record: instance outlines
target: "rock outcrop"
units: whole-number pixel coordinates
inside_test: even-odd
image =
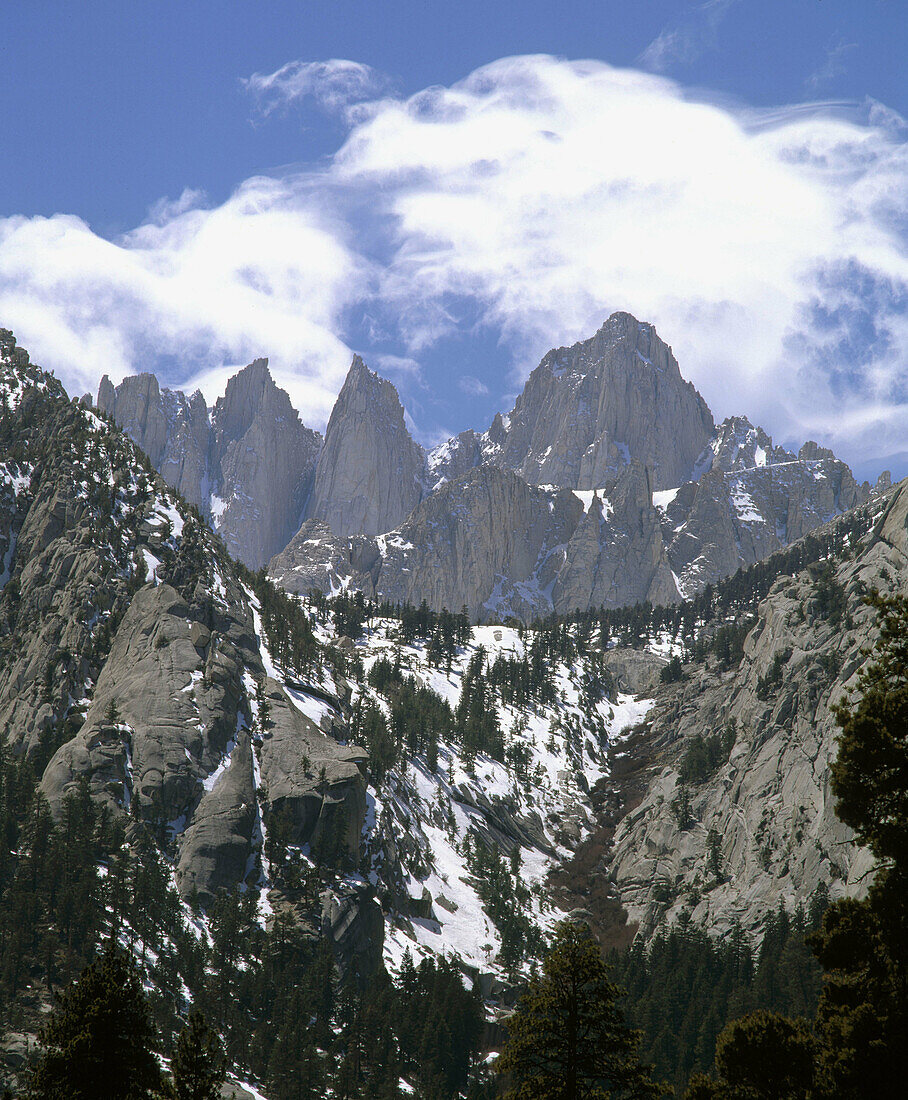
[[[270,375],[266,359],[256,360],[228,382],[225,395],[216,402],[212,415],[212,495],[210,505],[214,524],[231,554],[255,569],[266,563],[298,530],[314,479],[315,467],[322,441],[319,434],[304,426],[284,390],[277,387]]]
[[[104,378],[97,400],[147,452],[166,480],[201,509],[235,556],[254,568],[270,561],[271,574],[297,592],[351,584],[365,592],[416,601],[460,600],[477,614],[526,616],[645,600],[670,603],[757,561],[868,498],[871,487],[857,484],[847,466],[814,442],[790,453],[741,416],[714,426],[709,410],[652,326],[616,312],[591,339],[549,352],[531,375],[509,416],[497,415],[487,432],[464,431],[426,455],[410,436],[397,390],[355,357],[329,420],[325,441],[301,424],[286,394],[274,385],[263,359],[239,372],[209,414],[202,398],[159,389],[153,375],[138,375],[115,388]],[[511,481],[506,501],[491,469],[503,470],[548,494],[553,509],[557,490],[577,490],[583,507],[567,530],[540,514],[530,525],[547,535],[528,534],[523,497]],[[462,553],[496,563],[480,570],[449,556]],[[502,509],[494,523],[486,505],[496,492]],[[440,515],[448,506],[458,509],[454,518]]]
[[[97,407],[114,418],[119,426],[139,445],[165,480],[187,500],[206,513],[211,505],[206,488],[210,479],[210,424],[209,413],[201,392],[197,390],[188,398],[182,392],[160,388],[157,378],[149,372],[128,377],[115,388],[106,375],[101,379],[97,397]]]
[[[425,452],[412,440],[404,420],[404,413],[394,386],[368,369],[359,356],[355,356],[328,423],[324,446],[319,457],[307,518],[326,522],[335,535],[379,534],[392,530],[404,521],[423,495],[426,477]]]
[[[338,742],[345,716],[325,717],[327,687],[315,698],[274,681],[255,600],[211,531],[162,483],[132,441],[80,403],[71,403],[48,375],[18,378],[13,414],[8,400],[0,412],[0,446],[13,495],[11,505],[0,483],[0,535],[12,550],[6,563],[10,578],[0,592],[0,722],[6,745],[42,769],[41,788],[55,817],[63,815],[67,797],[84,789],[115,818],[142,822],[175,845],[177,883],[208,906],[222,888],[268,887],[263,841],[272,817],[281,821],[290,843],[317,848],[323,865],[357,860],[365,810],[364,752]],[[231,420],[225,410],[217,418],[238,442],[248,436],[247,422]],[[0,385],[13,393],[11,369],[0,363]]]
[[[900,591],[908,549],[908,483],[893,490],[875,527],[854,549],[854,556],[839,562],[831,579],[821,562],[794,577],[779,578],[761,607],[738,666],[724,671],[716,661],[690,666],[680,683],[661,687],[647,719],[646,743],[653,762],[646,794],[618,826],[607,871],[632,922],[646,935],[685,911],[717,935],[729,931],[736,921],[753,930],[783,901],[790,910],[820,889],[833,896],[860,895],[868,888],[873,861],[869,853],[854,846],[852,833],[835,816],[829,765],[837,753],[834,707],[855,684],[875,635],[875,614],[862,600],[867,590]],[[727,761],[719,760],[712,775],[682,767],[694,739],[714,736],[724,742]]]
[[[770,437],[741,416],[724,421],[700,463],[702,475],[670,491],[655,494],[654,499],[662,514],[662,526],[668,557],[683,595],[692,595],[743,566],[753,564],[869,499],[869,485],[858,485],[847,465],[816,443],[808,442],[796,454],[774,445]]]
[[[497,465],[475,467],[460,478],[445,482],[416,507],[408,520],[395,531],[373,538],[338,539],[325,525],[309,520],[284,552],[272,561],[268,572],[284,589],[303,594],[315,589],[329,593],[343,587],[384,599],[458,609],[465,606],[474,618],[529,618],[582,606],[622,606],[639,601],[674,602],[679,596],[664,550],[658,516],[652,505],[647,471],[633,462],[616,482],[610,499],[587,493],[533,486],[517,475]]]
[[[266,359],[258,359],[229,380],[225,393],[210,412],[198,390],[189,398],[179,391],[160,388],[154,375],[145,373],[127,378],[115,388],[105,375],[99,387],[97,403],[143,449],[167,483],[202,511],[221,535],[232,555],[256,569],[284,547],[299,527],[312,486],[321,437],[302,424],[287,395],[271,378]]]

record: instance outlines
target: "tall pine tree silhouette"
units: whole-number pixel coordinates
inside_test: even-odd
[[[171,1064],[171,1079],[167,1084],[163,1093],[164,1100],[219,1100],[226,1073],[226,1064],[222,1044],[218,1036],[207,1024],[203,1015],[197,1011],[193,1011],[179,1036],[175,1054]]]
[[[585,925],[568,920],[558,926],[552,948],[543,961],[541,975],[532,981],[508,1024],[508,1039],[498,1063],[499,1072],[506,1078],[508,1100],[598,1100],[607,1096],[622,1100],[644,1100],[662,1095],[663,1089],[654,1083],[649,1069],[638,1061],[639,1037],[627,1025],[616,1003],[621,991],[610,980],[599,946]]]
[[[126,956],[115,947],[109,945],[104,953],[84,970],[79,979],[61,994],[40,1035],[42,1052],[31,1076],[28,1095],[33,1100],[151,1100],[160,1083],[160,1069],[155,1053],[155,1031],[138,973]]]

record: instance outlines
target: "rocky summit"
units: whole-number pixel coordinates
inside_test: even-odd
[[[177,390],[161,389],[153,374],[130,376],[115,388],[105,375],[98,388],[97,407],[112,416],[144,451],[167,482],[207,517],[221,536],[231,554],[256,569],[282,548],[298,527],[313,484],[316,462],[322,441],[319,434],[303,426],[286,393],[273,383],[266,359],[257,359],[230,380],[224,394],[210,411],[198,390],[189,398]]]
[[[339,536],[362,534],[375,535],[393,529],[408,517],[424,493],[426,459],[422,448],[412,440],[404,421],[404,412],[394,386],[368,369],[360,357],[356,355],[338,397],[327,427],[324,444],[319,455],[312,494],[306,513],[308,518],[324,521]]]
[[[427,453],[411,438],[396,389],[355,357],[323,438],[303,426],[261,359],[239,373],[210,413],[200,397],[160,389],[150,374],[128,378],[115,389],[103,379],[97,401],[150,456],[165,480],[207,515],[233,554],[254,569],[266,563],[272,577],[291,591],[356,589],[371,597],[427,603],[435,609],[467,607],[475,618],[510,616],[526,620],[546,613],[681,600],[772,553],[869,498],[870,485],[857,483],[845,463],[812,441],[791,453],[741,415],[715,425],[709,409],[652,326],[617,312],[588,340],[549,352],[530,376],[512,411],[480,434],[469,429]]]

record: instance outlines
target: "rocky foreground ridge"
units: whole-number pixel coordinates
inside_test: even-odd
[[[201,398],[161,389],[150,374],[125,379],[117,388],[102,380],[97,402],[145,449],[164,478],[200,507],[235,555],[255,569],[269,561],[272,578],[290,591],[357,589],[369,596],[468,609],[473,617],[533,616],[590,607],[677,601],[790,543],[868,498],[870,486],[857,484],[846,464],[813,442],[789,453],[741,416],[715,426],[708,408],[652,326],[617,312],[587,341],[549,352],[532,374],[509,416],[497,416],[487,432],[467,431],[427,453],[410,437],[396,390],[355,358],[323,438],[304,428],[260,359],[234,378],[210,414]]]
[[[760,915],[785,904],[789,912],[818,893],[863,895],[872,879],[874,861],[867,851],[854,847],[851,831],[838,820],[830,787],[830,765],[837,755],[835,708],[854,689],[876,638],[876,614],[864,599],[871,590],[891,595],[903,592],[908,564],[908,486],[904,482],[847,517],[858,525],[843,535],[842,521],[825,529],[834,547],[805,569],[778,578],[748,628],[739,659],[730,661],[714,655],[686,667],[676,683],[661,684],[644,724],[635,734],[641,796],[616,826],[614,843],[600,864],[615,888],[630,921],[647,937],[685,912],[716,935],[724,935],[736,924],[752,928]]]
[[[262,880],[264,821],[279,812],[295,843],[330,849],[330,859],[358,859],[366,800],[365,754],[331,736],[331,707],[318,704],[308,715],[267,672],[258,598],[206,524],[167,487],[128,437],[77,402],[70,403],[56,380],[31,366],[7,333],[1,339],[0,439],[4,485],[13,487],[2,516],[7,578],[0,594],[0,723],[6,745],[16,756],[27,755],[39,765],[40,786],[55,816],[81,784],[113,815],[145,822],[161,840],[174,844],[174,879],[182,895],[208,904],[223,887],[257,889]],[[345,682],[319,661],[312,671],[325,684],[319,695],[334,698]]]

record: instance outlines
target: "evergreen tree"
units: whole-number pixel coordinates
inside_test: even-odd
[[[586,927],[574,922],[564,922],[557,928],[552,948],[543,961],[541,975],[532,980],[508,1025],[508,1039],[497,1066],[508,1082],[510,1100],[592,1100],[600,1098],[646,1098],[659,1096],[663,1090],[653,1082],[649,1069],[640,1065],[637,1054],[639,1035],[629,1029],[616,1003],[621,992],[610,980],[599,946]]]
[[[687,1093],[687,1100],[807,1100],[811,1096],[815,1078],[813,1038],[804,1020],[793,1021],[774,1013],[759,1011],[728,1025],[718,1039],[715,1063],[719,1078],[717,1082],[701,1074],[696,1074]]]
[[[149,1010],[138,973],[126,956],[110,945],[101,957],[87,967],[76,982],[61,994],[40,1035],[42,1052],[31,1076],[29,1100],[150,1100],[160,1083],[160,1070],[155,1054],[155,1034]]]
[[[171,1065],[171,1079],[166,1085],[163,1095],[166,1100],[219,1100],[226,1073],[226,1066],[222,1044],[218,1036],[207,1024],[203,1015],[197,1011],[193,1011],[178,1038],[176,1052]]]
[[[860,700],[855,704],[845,701],[835,714],[841,727],[838,757],[831,770],[838,817],[855,830],[857,841],[867,846],[879,861],[876,877],[865,900],[844,899],[829,907],[813,947],[827,974],[817,1016],[822,1084],[829,1094],[843,1097],[898,1095],[908,1078],[908,910],[905,900],[908,895],[908,597],[885,597],[875,593],[867,600],[879,614],[880,631],[873,661],[859,677]]]

